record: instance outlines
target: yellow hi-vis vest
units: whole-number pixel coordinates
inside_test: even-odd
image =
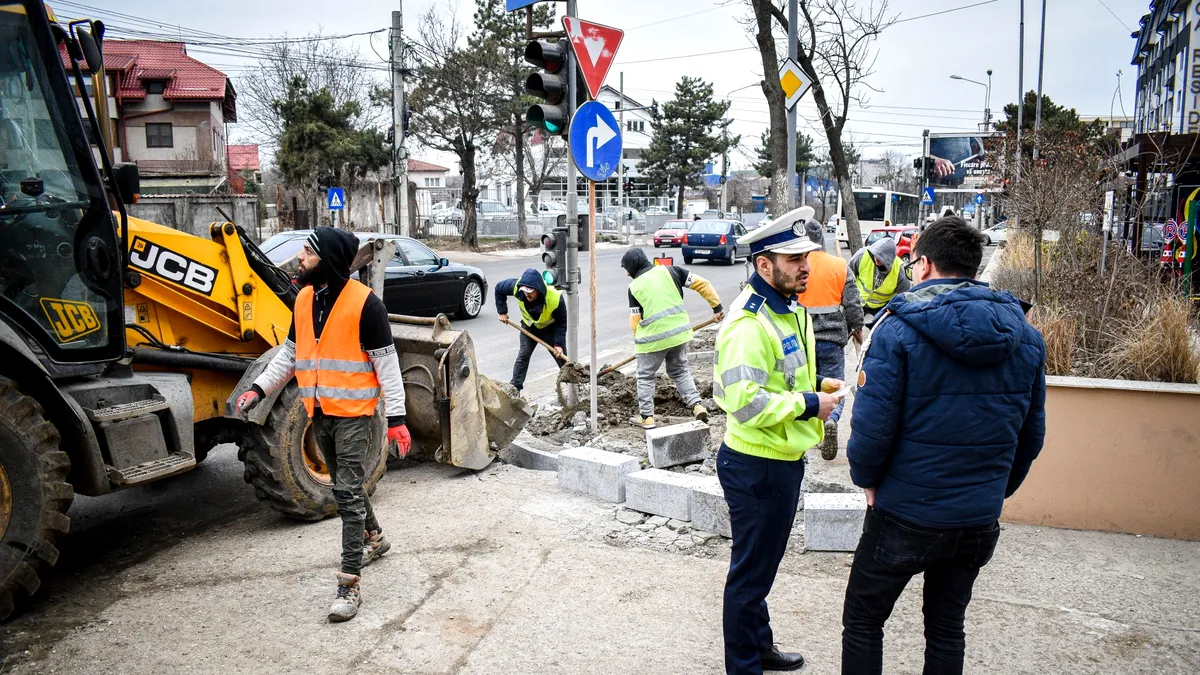
[[[872,309],[883,308],[895,295],[898,282],[900,269],[904,264],[899,258],[895,258],[888,274],[877,288],[870,288],[874,283],[876,268],[875,262],[869,251],[864,251],[859,263],[856,278],[856,283],[865,306]]]
[[[797,305],[796,311],[781,315],[773,312],[762,297],[748,285],[734,302],[717,335],[714,386],[714,400],[727,414],[724,443],[735,451],[764,458],[791,461],[799,460],[808,449],[820,443],[824,435],[823,421],[815,417],[802,421],[797,419],[807,409],[803,393],[813,393],[817,379],[814,328],[806,310]]]
[[[649,353],[663,351],[691,341],[693,334],[682,296],[669,270],[663,266],[655,266],[630,282],[629,290],[642,307],[642,318],[635,331],[635,353]]]
[[[545,328],[553,323],[553,312],[559,305],[561,301],[561,292],[554,287],[546,286],[544,294],[543,309],[536,321],[530,314],[524,302],[518,298],[518,303],[525,325],[540,329]],[[518,297],[519,284],[514,286],[513,295]]]

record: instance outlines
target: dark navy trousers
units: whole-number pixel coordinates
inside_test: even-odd
[[[801,482],[804,475],[804,462],[766,459],[739,453],[722,444],[717,455],[718,475],[729,509],[732,534],[731,562],[724,594],[723,620],[726,672],[730,675],[760,675],[763,671],[759,653],[772,649],[773,640],[766,600],[785,552],[797,511]]]

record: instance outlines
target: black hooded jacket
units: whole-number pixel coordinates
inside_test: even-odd
[[[520,286],[525,286],[538,291],[538,299],[526,305],[527,311],[534,316],[540,315],[544,307],[546,292],[546,284],[536,269],[529,268],[524,271],[519,279],[513,278],[503,280],[496,284],[494,291],[495,302],[498,314],[503,315],[508,314],[508,300],[513,297],[514,290]],[[528,325],[521,318],[521,323],[532,332],[546,334],[553,330],[553,344],[565,348],[567,335],[567,300],[564,296],[552,314],[553,323],[545,329],[539,331]]]
[[[631,278],[637,278],[655,267],[641,248],[633,247],[624,253],[621,260],[621,265],[629,274]],[[666,267],[682,297],[682,290],[686,287],[690,272],[685,268],[671,265]],[[643,308],[633,295],[632,291],[628,291],[629,305],[640,312]],[[721,307],[719,304],[713,311],[720,311]]]

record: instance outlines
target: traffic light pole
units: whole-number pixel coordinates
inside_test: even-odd
[[[566,263],[568,310],[568,325],[567,350],[570,358],[575,359],[579,358],[579,296],[578,287],[581,281],[578,251],[579,247],[578,228],[574,224],[578,222],[577,173],[572,154],[568,151],[566,155],[566,172],[568,240]],[[573,121],[576,111],[576,92],[578,87],[575,58],[571,50],[567,50],[568,103],[569,119]],[[566,15],[572,17],[578,17],[577,0],[567,0]]]
[[[411,236],[408,225],[408,201],[407,156],[404,146],[404,76],[402,64],[403,46],[402,34],[403,24],[402,11],[393,11],[390,38],[390,58],[392,71],[393,109],[393,189],[396,232],[405,236]],[[379,232],[383,232],[385,225],[381,222]]]

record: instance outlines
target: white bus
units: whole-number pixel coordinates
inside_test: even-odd
[[[874,228],[889,226],[918,226],[920,198],[915,195],[897,192],[875,187],[862,187],[854,189],[855,199],[861,236],[864,240]],[[845,245],[849,244],[848,234],[843,214],[842,198],[839,193],[837,216],[837,239]]]

